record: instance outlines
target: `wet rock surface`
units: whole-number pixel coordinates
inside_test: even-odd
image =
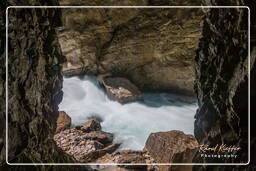
[[[95,161],[98,158],[108,153],[112,153],[121,145],[119,144],[114,144],[112,143],[113,139],[113,134],[101,131],[101,127],[98,121],[94,120],[90,120],[85,122],[82,126],[75,128],[67,129],[59,133],[54,135],[54,139],[58,147],[60,147],[63,151],[72,156],[76,159],[77,162],[83,162],[81,163],[91,162]],[[85,126],[86,130],[82,128]]]
[[[142,100],[143,99],[142,94],[138,88],[126,78],[118,77],[104,77],[98,76],[98,79],[101,84],[102,84],[106,91],[106,93],[111,100],[117,101],[122,104],[130,102]]]
[[[99,131],[101,130],[101,126],[99,121],[95,119],[91,119],[85,122],[85,123],[80,126],[79,125],[79,129],[80,129],[84,132]]]

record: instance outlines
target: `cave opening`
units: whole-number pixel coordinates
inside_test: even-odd
[[[92,118],[100,120],[103,131],[109,132],[114,134],[114,142],[121,143],[120,149],[142,150],[150,134],[156,132],[162,132],[174,130],[182,131],[186,134],[194,134],[194,116],[198,107],[196,98],[193,90],[195,77],[194,58],[200,35],[200,24],[202,16],[202,9],[153,9],[140,9],[62,9],[63,26],[58,32],[58,37],[62,53],[66,58],[66,63],[63,64],[63,99],[59,106],[59,111],[63,111],[71,117],[72,127],[77,127],[81,125]],[[97,76],[111,72],[113,78],[118,77],[130,80],[141,91],[142,99],[123,104],[112,99],[106,89],[97,78]],[[106,15],[111,17],[105,19]],[[155,28],[151,28],[153,24]]]

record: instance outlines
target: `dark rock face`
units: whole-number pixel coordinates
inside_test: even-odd
[[[57,107],[61,99],[62,93],[61,91],[62,81],[60,62],[63,61],[58,45],[54,28],[58,20],[58,14],[56,10],[26,9],[9,9],[9,27],[8,72],[8,123],[9,132],[8,142],[9,150],[8,162],[22,162],[23,160],[29,162],[37,162],[48,161],[52,158],[48,151],[55,148],[54,143],[46,137],[51,136],[54,127],[58,111]],[[44,15],[44,20],[39,19]],[[58,151],[54,150],[57,156]],[[41,143],[46,141],[46,145]],[[56,162],[59,160],[56,157]],[[18,158],[15,157],[19,154]]]
[[[254,62],[255,58],[255,20],[252,19],[255,17],[255,2],[250,2],[243,3],[240,1],[226,1],[225,4],[232,5],[249,5],[251,8],[251,19],[252,23],[251,30],[251,66],[248,67],[248,16],[248,9],[212,9],[206,12],[203,25],[202,35],[202,39],[200,39],[199,48],[196,59],[196,83],[195,87],[199,103],[199,108],[195,117],[195,136],[201,144],[207,144],[214,147],[217,144],[223,144],[239,146],[242,149],[237,153],[238,157],[230,159],[226,158],[222,159],[201,158],[198,155],[194,160],[194,162],[239,162],[247,163],[248,159],[248,74],[248,70],[251,74],[251,85],[255,86],[255,66]],[[215,167],[211,166],[200,167],[195,165],[195,171],[210,170],[223,171],[230,170],[234,171],[247,170],[255,170],[255,154],[251,154],[251,161],[252,165],[246,166]],[[221,1],[205,1],[207,5],[224,5]],[[255,133],[251,133],[251,149],[255,149]],[[252,87],[250,95],[253,101],[256,96],[255,90]],[[251,108],[251,121],[254,117],[255,109],[254,104]]]
[[[58,105],[62,97],[62,89],[61,63],[65,60],[61,54],[55,31],[55,27],[60,24],[60,14],[58,10],[54,9],[12,9],[7,10],[9,14],[8,37],[8,161],[11,163],[50,163],[54,162],[58,163],[73,162],[72,158],[61,151],[55,144],[51,137],[52,137],[55,129],[56,119],[58,112]],[[0,47],[1,55],[1,61],[0,93],[1,111],[0,115],[1,139],[5,139],[5,107],[5,64],[5,37],[5,11],[4,7],[11,5],[57,5],[56,1],[48,0],[43,2],[35,0],[21,2],[8,0],[9,1],[1,1],[0,21],[1,29],[0,35],[1,39]],[[6,166],[5,159],[6,142],[1,143],[1,151],[0,160],[1,170],[16,170],[20,171],[25,170],[58,170],[64,168],[61,166]],[[65,167],[65,170],[76,170],[83,167],[77,166]]]
[[[64,24],[63,29],[58,34],[61,47],[63,54],[67,57],[67,61],[64,65],[63,72],[66,76],[85,74],[100,74],[109,72],[116,76],[126,77],[134,83],[142,90],[147,90],[172,91],[189,95],[194,94],[193,89],[195,75],[194,74],[194,60],[195,52],[198,47],[198,41],[200,37],[200,24],[203,12],[199,9],[138,9],[65,9],[63,12],[63,18]],[[200,5],[200,1],[183,1],[178,3],[173,0],[165,1],[148,1],[150,0],[138,1],[125,0],[117,3],[119,5],[156,5],[160,4],[171,5]],[[68,5],[76,4],[85,5],[94,5],[98,4],[109,5],[106,1],[84,1],[78,0],[74,1],[66,0],[62,0],[59,4]]]
[[[135,101],[142,100],[142,94],[138,88],[126,78],[118,77],[103,77],[98,81],[102,84],[106,91],[106,93],[111,100],[117,101],[122,104]]]
[[[151,133],[146,142],[146,144],[144,148],[148,153],[155,161],[157,163],[192,163],[193,158],[195,155],[198,149],[198,143],[195,138],[191,135],[187,135],[180,131],[171,131],[167,132],[163,132]],[[190,171],[192,170],[192,166],[181,166],[177,167],[173,166],[159,166],[159,170],[164,171],[172,170],[173,171]]]

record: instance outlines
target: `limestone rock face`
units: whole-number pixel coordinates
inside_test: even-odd
[[[251,72],[251,86],[255,87],[256,83],[255,75],[256,75],[255,63],[256,41],[256,23],[252,18],[255,18],[255,2],[249,1],[228,0],[223,3],[217,0],[209,1],[205,0],[205,5],[222,5],[226,4],[248,6],[251,8],[251,46],[250,66],[248,66],[248,17],[248,9],[212,9],[206,12],[206,16],[203,23],[202,34],[196,59],[196,91],[199,103],[199,108],[196,114],[195,128],[194,132],[197,139],[201,144],[207,144],[214,147],[217,144],[226,144],[241,147],[241,149],[237,154],[238,158],[224,158],[220,159],[202,158],[198,156],[193,160],[196,162],[230,162],[247,163],[248,159],[248,72]],[[205,167],[197,166],[193,167],[195,171],[226,171],[230,170],[234,171],[238,171],[242,170],[247,171],[256,169],[255,153],[251,154],[251,164],[246,166],[236,167],[207,166]],[[254,114],[256,110],[255,105],[251,105],[251,117],[255,120]],[[254,88],[250,93],[251,101],[256,98],[256,93]],[[251,151],[255,149],[255,138],[252,138],[251,141]],[[255,137],[255,131],[250,136]]]
[[[64,75],[97,74],[110,72],[115,76],[122,76],[128,78],[142,90],[161,90],[172,91],[189,95],[193,94],[194,77],[194,63],[195,51],[198,46],[198,41],[200,37],[200,23],[202,16],[201,10],[197,9],[138,9],[65,9],[63,13],[63,19],[64,25],[58,35],[63,53],[68,59],[64,66],[63,71]],[[120,1],[120,5],[156,5],[162,2],[140,1],[141,2],[125,0],[126,1]],[[60,2],[61,4],[70,5],[74,3],[83,4],[82,1],[73,2],[65,0]],[[183,1],[184,4],[189,5],[200,4],[198,1]],[[172,1],[168,1],[169,5],[177,5]],[[98,2],[96,0],[89,3],[94,4]],[[105,4],[103,0],[100,4]]]
[[[56,125],[56,129],[55,133],[59,133],[59,132],[64,130],[68,128],[70,128],[71,124],[71,119],[64,111],[60,111],[57,119]]]
[[[168,132],[163,132],[151,133],[146,142],[146,144],[144,148],[148,153],[155,161],[157,163],[192,163],[193,158],[195,155],[197,151],[198,145],[198,143],[195,138],[191,135],[187,135],[180,131],[170,131]],[[177,167],[173,166],[159,166],[159,170],[164,171],[170,171],[168,170],[175,171],[190,171],[192,170],[192,166],[181,166]]]

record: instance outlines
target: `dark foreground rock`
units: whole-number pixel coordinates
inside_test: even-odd
[[[68,129],[64,130],[57,134],[55,134],[54,139],[57,145],[64,151],[75,158],[77,162],[92,162],[96,160],[98,158],[104,155],[109,153],[113,153],[120,145],[121,144],[114,144],[112,143],[113,139],[113,134],[101,131],[101,127],[98,121],[94,120],[90,120],[86,122],[81,126],[76,128]],[[86,127],[83,129],[84,125]]]
[[[59,133],[59,132],[64,130],[68,128],[70,128],[71,124],[71,119],[69,115],[65,112],[64,111],[60,111],[58,115],[58,117],[56,123],[56,129],[55,133]]]
[[[184,134],[183,132],[173,130],[175,131],[163,132],[159,132],[150,134],[149,138],[147,139],[146,144],[144,150],[146,150],[149,154],[156,162],[157,163],[192,163],[193,158],[197,151],[198,143],[195,138],[191,135]],[[190,171],[192,170],[192,166],[181,166],[177,167],[173,166],[159,166],[159,170],[164,171],[174,170],[177,171]]]
[[[8,163],[70,163],[74,162],[73,158],[69,156],[60,150],[52,139],[54,133],[56,129],[56,119],[58,115],[58,106],[62,97],[62,85],[61,64],[64,60],[59,47],[55,30],[60,23],[61,18],[59,9],[43,9],[8,8],[8,19],[9,23],[8,28],[8,89]],[[0,139],[4,140],[0,145],[0,170],[10,171],[20,171],[33,170],[37,171],[48,170],[54,171],[65,170],[69,171],[82,170],[87,170],[87,166],[70,166],[66,167],[62,166],[37,166],[33,165],[29,166],[15,165],[10,166],[6,164],[6,133],[5,126],[6,118],[5,107],[6,69],[5,32],[6,6],[25,5],[25,6],[38,5],[58,5],[58,2],[54,0],[48,0],[42,1],[36,0],[24,1],[10,0],[0,1],[1,8],[0,13],[0,81]]]
[[[242,148],[236,154],[237,158],[202,158],[199,153],[193,162],[212,162],[217,163],[221,162],[234,163],[247,163],[250,159],[250,164],[246,166],[231,166],[227,167],[219,166],[194,166],[194,171],[249,171],[256,170],[256,158],[255,154],[256,144],[256,132],[251,130],[250,141],[248,143],[248,107],[249,103],[248,98],[248,72],[250,72],[250,77],[251,89],[250,93],[251,103],[251,117],[249,121],[255,123],[255,113],[256,109],[255,103],[256,95],[255,87],[256,83],[256,67],[255,63],[256,53],[256,20],[254,19],[256,14],[255,1],[250,1],[228,0],[224,2],[215,0],[213,1],[203,0],[204,4],[216,6],[227,4],[234,5],[249,6],[251,11],[251,31],[250,36],[251,48],[248,47],[248,39],[249,35],[248,31],[248,9],[244,8],[234,9],[212,9],[207,12],[203,22],[202,34],[196,59],[196,84],[195,86],[199,103],[199,108],[195,116],[195,122],[194,135],[201,144],[207,144],[212,147],[218,144],[226,144]],[[250,61],[250,66],[248,66],[248,50],[251,50]],[[248,144],[252,152],[249,160],[248,156]],[[255,124],[253,128],[255,131]]]
[[[128,102],[137,101],[142,99],[142,94],[136,86],[127,79],[126,78],[118,77],[110,77],[98,76],[98,78],[97,78],[99,81],[103,86],[104,87],[109,98],[112,100],[118,101],[118,102],[123,104]]]

